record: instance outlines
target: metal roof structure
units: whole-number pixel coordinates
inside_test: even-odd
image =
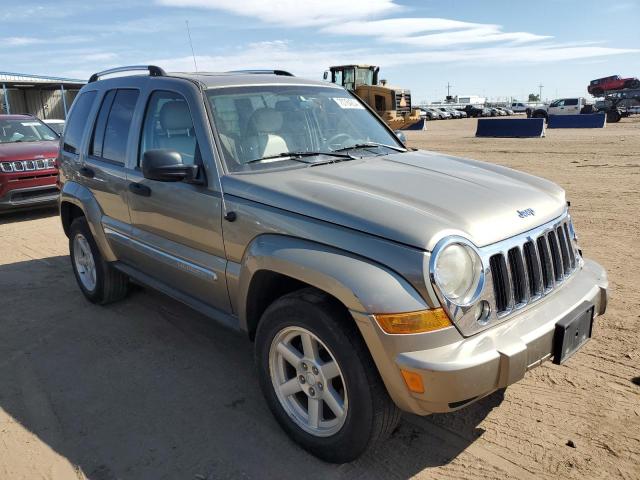
[[[61,85],[66,88],[80,88],[86,83],[86,80],[75,79],[60,77],[36,75],[10,72],[0,71],[0,84],[4,84],[7,88],[12,87],[28,87],[35,86],[44,87],[49,86],[52,88],[60,88]]]

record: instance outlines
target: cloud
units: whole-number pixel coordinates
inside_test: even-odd
[[[14,46],[24,46],[36,44],[42,42],[42,40],[34,37],[7,37],[0,39],[0,42],[5,45]]]
[[[483,64],[488,62],[493,63],[543,64],[552,62],[601,57],[619,54],[638,52],[638,50],[610,48],[592,45],[519,45],[479,48],[455,49],[444,49],[414,52],[384,52],[366,47],[347,49],[336,47],[329,49],[316,45],[301,49],[292,48],[288,42],[281,40],[256,43],[241,46],[219,55],[205,55],[197,56],[198,67],[203,71],[219,71],[258,68],[275,68],[288,70],[299,76],[315,79],[320,79],[323,70],[337,64],[366,63],[391,67],[402,65],[411,65],[468,62]],[[175,58],[149,58],[148,63],[157,64],[170,71],[193,71],[193,60],[191,56]]]
[[[305,26],[333,24],[349,20],[375,17],[401,10],[401,7],[392,0],[315,0],[302,3],[300,0],[241,0],[157,0],[161,4],[167,6],[197,8],[219,10],[238,15],[248,17],[257,18],[266,23],[299,27]]]

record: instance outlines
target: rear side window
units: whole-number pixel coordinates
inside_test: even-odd
[[[126,151],[129,132],[135,107],[139,94],[138,90],[128,89],[110,90],[104,97],[94,128],[90,153],[95,156],[113,162],[124,165],[126,158]]]
[[[82,137],[89,113],[90,112],[96,97],[96,91],[87,91],[78,96],[73,105],[65,130],[63,146],[64,151],[72,153],[79,153]]]
[[[567,106],[574,106],[578,105],[578,99],[567,99],[564,101],[564,105]]]

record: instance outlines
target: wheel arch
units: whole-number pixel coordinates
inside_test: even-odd
[[[66,235],[69,236],[69,228],[74,219],[80,216],[84,216],[87,220],[91,232],[105,260],[109,262],[117,260],[116,256],[112,250],[107,240],[101,225],[102,211],[97,201],[91,191],[87,188],[75,182],[66,182],[63,186],[60,193],[60,214],[62,226]]]
[[[401,276],[384,266],[367,259],[342,250],[312,241],[276,234],[264,234],[253,240],[246,250],[241,265],[238,286],[238,315],[241,327],[252,339],[263,311],[279,297],[300,288],[313,287],[336,299],[348,310],[363,313],[392,313],[414,311],[429,308],[417,291]]]

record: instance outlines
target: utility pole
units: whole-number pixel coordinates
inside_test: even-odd
[[[540,83],[538,87],[539,87],[539,100],[540,102],[544,101],[542,99],[542,91],[543,87],[544,87],[542,83]]]
[[[453,86],[451,85],[450,84],[448,81],[447,86],[447,96],[450,97],[450,88]]]

